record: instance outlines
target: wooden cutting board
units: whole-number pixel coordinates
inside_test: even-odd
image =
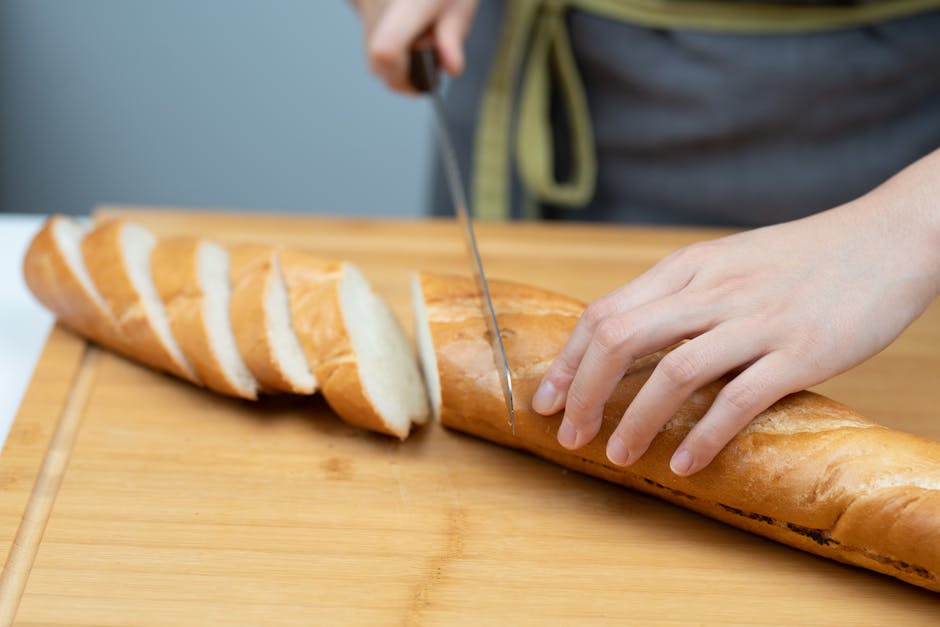
[[[667,504],[433,425],[401,443],[341,424],[321,399],[270,398],[256,404],[226,399],[95,349],[58,327],[49,338],[0,459],[0,541],[7,558],[0,591],[0,619],[26,624],[151,625],[206,624],[623,624],[936,625],[940,620],[940,595],[772,543]],[[391,222],[261,216],[200,215],[152,209],[132,216],[159,234],[206,234],[223,241],[261,241],[303,247],[356,261],[409,327],[409,272],[418,269],[466,273],[462,239],[454,224],[442,221]],[[617,287],[680,245],[721,234],[704,230],[644,229],[541,224],[483,224],[477,231],[489,275],[537,284],[590,301]],[[940,439],[940,307],[936,304],[893,345],[863,365],[818,388],[883,424]]]

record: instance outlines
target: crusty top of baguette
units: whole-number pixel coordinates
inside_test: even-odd
[[[412,348],[397,319],[361,273],[350,263],[257,244],[234,245],[229,251],[206,238],[168,237],[158,239],[143,227],[120,219],[102,223],[88,233],[67,218],[53,217],[35,239],[26,256],[23,270],[32,291],[60,320],[82,334],[137,361],[229,395],[254,399],[259,391],[313,394],[322,375],[326,400],[344,421],[402,438],[408,435],[412,422],[423,423],[428,415],[427,399]]]
[[[101,344],[120,350],[124,343],[115,318],[89,276],[81,252],[81,242],[88,229],[67,216],[55,215],[48,219],[41,230],[34,237],[25,256],[23,266],[24,278],[31,291],[43,305],[55,313],[63,324]]]
[[[923,586],[940,588],[940,443],[877,425],[841,404],[806,390],[783,398],[761,414],[728,445],[707,468],[687,478],[670,472],[669,461],[676,447],[712,403],[726,379],[704,386],[674,415],[642,458],[628,468],[615,467],[606,457],[606,442],[625,410],[665,352],[644,357],[631,366],[605,408],[602,431],[590,444],[574,452],[563,449],[555,438],[561,415],[546,418],[533,412],[530,402],[544,371],[571,334],[585,304],[538,288],[491,280],[490,287],[513,377],[516,410],[515,435],[511,433],[475,289],[470,279],[422,273],[421,282],[434,341],[442,394],[441,423],[509,446],[529,450],[579,470],[634,487],[652,487],[700,512],[739,512],[759,521],[780,521],[784,532],[764,534],[786,542],[785,533],[804,535],[808,543],[839,547],[839,553],[828,556],[890,573]]]
[[[200,381],[173,336],[165,310],[154,285],[150,269],[150,252],[155,242],[153,235],[138,225],[120,219],[98,225],[82,241],[82,251],[91,278],[116,318],[123,335],[133,346],[133,354],[142,362],[198,384]]]

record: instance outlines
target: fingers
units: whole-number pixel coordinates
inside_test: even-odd
[[[387,3],[374,20],[372,28],[367,27],[367,54],[372,72],[378,76],[390,87],[398,91],[409,93],[415,91],[408,79],[409,50],[415,41],[430,29],[433,33],[443,69],[452,75],[460,74],[464,65],[463,45],[477,6],[477,0],[398,0]],[[367,13],[363,10],[364,20]]]
[[[761,356],[762,348],[756,341],[757,333],[745,323],[725,323],[676,348],[664,357],[631,403],[607,444],[607,456],[615,464],[626,465],[639,459],[662,428],[697,389],[719,378],[732,370]]]
[[[810,383],[790,374],[795,370],[792,360],[782,351],[776,351],[763,357],[742,372],[724,387],[702,419],[696,424],[677,449],[669,463],[673,472],[681,476],[691,475],[706,467],[729,441],[756,416],[783,396],[807,387]]]
[[[565,447],[581,447],[597,434],[604,406],[631,360],[685,337],[691,340],[664,357],[631,403],[608,443],[607,453],[612,462],[626,465],[640,458],[660,430],[696,389],[727,373],[736,372],[672,454],[669,466],[678,475],[691,475],[708,465],[725,445],[758,414],[784,395],[820,382],[876,354],[914,318],[906,313],[896,317],[898,298],[883,297],[895,293],[899,274],[896,268],[861,258],[882,235],[883,221],[855,229],[854,215],[835,210],[816,217],[736,234],[683,248],[670,255],[646,274],[589,307],[544,376],[531,404],[541,414],[554,414],[566,406],[566,414],[557,436]],[[819,241],[843,242],[840,246],[820,246]]]
[[[609,316],[596,326],[566,396],[564,419],[558,433],[559,443],[568,448],[578,448],[593,439],[601,426],[604,405],[627,369],[635,359],[671,345],[684,338],[700,333],[708,323],[703,309],[690,307],[685,298],[674,296],[655,301],[625,314]]]
[[[599,325],[610,316],[623,314],[658,299],[675,293],[687,284],[691,277],[690,273],[683,271],[664,272],[661,266],[657,266],[589,306],[578,322],[570,337],[544,374],[539,387],[532,400],[532,409],[543,415],[551,415],[561,410],[565,405],[568,391],[584,355]]]
[[[446,72],[452,76],[457,76],[462,73],[465,64],[463,49],[465,40],[471,24],[477,4],[477,0],[453,0],[447,7],[436,24],[434,31],[435,38],[442,66]]]
[[[428,27],[437,16],[440,3],[434,0],[411,0],[406,2],[401,1],[389,3],[379,18],[367,42],[368,54],[371,70],[393,89],[404,92],[414,91],[408,80],[409,50],[412,44]]]

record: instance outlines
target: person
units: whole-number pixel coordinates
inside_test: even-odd
[[[532,399],[533,409],[546,416],[565,410],[557,438],[568,449],[581,448],[598,434],[604,404],[633,360],[687,339],[663,358],[624,414],[606,446],[609,459],[620,466],[635,462],[682,403],[699,387],[729,373],[730,380],[674,453],[669,466],[683,477],[702,470],[756,415],[787,394],[821,383],[882,351],[940,295],[940,11],[928,0],[914,13],[809,26],[769,32],[738,32],[733,12],[747,3],[726,3],[728,32],[690,19],[675,27],[626,23],[574,9],[563,16],[590,109],[598,170],[590,201],[582,210],[542,203],[538,217],[744,226],[752,228],[680,249],[587,308]],[[453,81],[449,103],[479,102],[487,65],[499,61],[478,52],[492,47],[503,14],[526,3],[480,3],[475,0],[353,0],[362,18],[366,54],[372,71],[392,89],[408,93],[407,54],[412,41],[430,30],[444,70],[453,76],[478,74],[475,84]],[[565,115],[558,115],[558,89],[550,97],[553,142],[564,145]],[[898,3],[841,3],[832,11],[868,10]],[[803,16],[825,2],[790,0]],[[470,34],[470,47],[464,47],[476,13],[490,31]],[[576,170],[576,165],[554,163],[554,170]]]

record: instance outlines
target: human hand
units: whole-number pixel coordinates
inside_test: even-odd
[[[601,426],[603,407],[632,361],[687,339],[663,358],[625,413],[606,447],[611,462],[625,466],[640,458],[663,426],[696,389],[728,373],[733,377],[675,452],[669,465],[677,475],[689,475],[706,467],[725,444],[758,414],[784,395],[815,385],[871,357],[893,341],[940,293],[940,229],[939,151],[932,156],[935,169],[920,167],[920,174],[933,172],[933,180],[911,190],[893,182],[854,202],[808,218],[692,245],[673,253],[645,273],[589,306],[562,350],[546,372],[531,405],[545,416],[566,409],[557,440],[568,449],[580,448],[596,436]],[[905,196],[913,201],[899,209],[897,200]]]
[[[430,32],[443,69],[452,76],[460,75],[464,66],[464,42],[478,5],[478,0],[350,0],[362,19],[367,59],[372,72],[379,77],[392,89],[405,93],[415,92],[408,79],[408,53],[414,42],[426,32]]]

